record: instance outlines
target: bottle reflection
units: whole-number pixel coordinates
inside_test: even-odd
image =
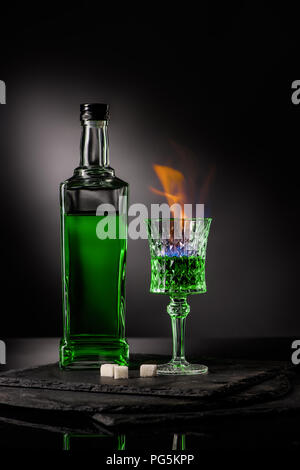
[[[172,450],[186,450],[186,438],[185,434],[180,434],[174,433],[173,437]]]
[[[118,451],[126,450],[126,442],[127,444],[127,449],[134,449],[136,443],[133,435],[131,438],[126,440],[126,435],[124,434],[109,435],[105,434],[87,434],[65,433],[63,437],[63,450],[99,449],[105,449],[105,451],[113,450]],[[186,435],[182,433],[173,433],[171,450],[186,450]]]
[[[70,450],[93,449],[100,449],[102,448],[108,451],[111,450],[125,450],[126,446],[126,438],[124,434],[113,435],[97,434],[79,434],[65,433],[63,437],[63,450]]]

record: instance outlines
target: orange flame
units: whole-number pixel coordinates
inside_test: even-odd
[[[154,164],[153,167],[155,172],[161,183],[163,190],[159,190],[150,186],[150,189],[153,193],[164,196],[167,200],[168,204],[170,207],[174,204],[180,205],[181,211],[181,216],[183,219],[189,217],[184,211],[184,204],[186,204],[195,198],[195,186],[196,176],[194,170],[195,168],[191,160],[193,156],[189,150],[171,141],[172,146],[176,149],[177,156],[184,164],[188,171],[188,174],[194,176],[188,179],[188,183],[186,184],[185,178],[182,172],[171,167],[162,165]],[[216,170],[216,165],[213,163],[202,182],[198,196],[198,201],[203,204],[207,198],[211,183],[214,178]],[[177,217],[175,211],[171,209],[174,217]]]
[[[163,187],[164,191],[158,190],[150,186],[151,191],[157,194],[165,196],[170,207],[174,204],[179,204],[181,208],[182,217],[185,218],[184,205],[187,201],[187,197],[185,191],[185,180],[184,176],[181,172],[170,167],[154,164],[153,167]]]

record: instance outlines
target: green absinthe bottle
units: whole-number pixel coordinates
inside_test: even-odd
[[[128,184],[116,177],[114,171],[109,165],[107,128],[108,116],[108,105],[99,103],[80,105],[82,130],[80,166],[75,169],[72,177],[62,183],[60,191],[61,215],[62,278],[63,292],[63,337],[60,344],[60,368],[89,368],[98,367],[102,363],[127,364],[129,349],[125,337],[125,277],[127,242],[127,204]]]

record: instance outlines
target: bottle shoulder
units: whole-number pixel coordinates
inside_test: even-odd
[[[114,207],[116,212],[121,212],[122,209],[121,205],[127,204],[128,190],[128,184],[122,180],[114,176],[106,176],[102,175],[102,177],[72,177],[61,183],[60,190],[60,202],[62,209],[62,213],[67,214],[95,214],[102,203]]]
[[[117,189],[127,187],[129,186],[128,183],[117,177],[113,175],[95,175],[86,177],[82,177],[74,175],[61,183],[61,189],[71,190],[74,189]]]

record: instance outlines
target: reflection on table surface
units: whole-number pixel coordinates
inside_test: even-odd
[[[126,434],[118,434],[111,436],[103,434],[79,434],[67,433],[63,435],[63,450],[97,449],[102,450],[106,452],[127,450],[135,447],[131,446],[136,444],[129,441],[128,437],[126,442]],[[186,450],[186,434],[174,433],[172,439],[170,434],[169,445],[165,450]]]
[[[100,455],[107,455],[119,451],[132,452],[136,450],[145,453],[180,451],[189,451],[200,453],[204,451],[245,449],[249,450],[262,449],[300,449],[299,414],[278,414],[273,416],[266,416],[242,418],[230,417],[194,423],[176,424],[162,424],[150,425],[146,422],[137,426],[122,427],[122,429],[108,428],[99,429],[94,432],[67,429],[63,427],[45,426],[44,423],[32,425],[20,420],[0,418],[0,448],[6,448],[48,449],[69,451],[91,449],[97,449]]]

